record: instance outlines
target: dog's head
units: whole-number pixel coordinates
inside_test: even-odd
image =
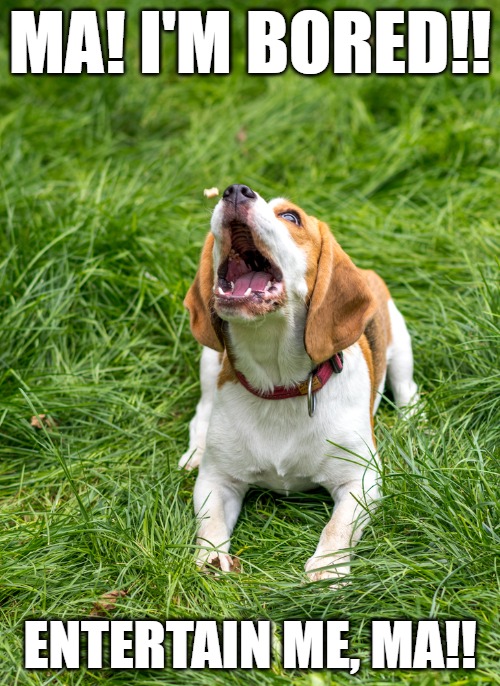
[[[362,272],[352,262],[333,237],[327,225],[306,213],[299,207],[281,197],[267,202],[247,186],[235,184],[227,188],[214,210],[211,227],[203,248],[199,270],[185,300],[191,316],[191,328],[194,336],[202,344],[220,351],[224,346],[222,321],[256,321],[274,314],[286,316],[288,308],[299,306],[307,309],[304,337],[305,348],[313,361],[319,363],[352,344],[360,337],[374,309],[373,299]]]

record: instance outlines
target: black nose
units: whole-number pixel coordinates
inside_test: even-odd
[[[233,184],[226,188],[223,194],[223,200],[231,202],[236,205],[240,203],[245,203],[251,200],[255,200],[257,196],[248,186],[240,184]]]

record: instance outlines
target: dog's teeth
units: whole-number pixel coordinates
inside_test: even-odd
[[[234,282],[230,281],[232,282],[230,282],[231,290],[234,290],[234,286],[235,286]]]
[[[266,285],[264,290],[267,291],[271,286],[271,281],[268,281]]]
[[[218,289],[218,291],[220,295],[224,295],[225,293],[223,289],[219,286]]]
[[[252,291],[251,287],[250,287],[245,291],[244,296],[246,296],[250,295]]]

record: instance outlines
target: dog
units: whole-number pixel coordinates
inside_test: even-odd
[[[383,280],[373,271],[357,268],[335,239],[328,226],[286,199],[276,198],[268,202],[246,185],[234,184],[226,188],[212,215],[211,228],[203,246],[199,268],[185,299],[193,335],[204,346],[201,358],[201,397],[190,425],[190,443],[178,466],[190,469],[200,466],[194,490],[194,509],[199,520],[197,564],[231,572],[236,565],[229,553],[230,537],[250,484],[286,493],[324,486],[335,502],[333,513],[304,569],[310,580],[340,578],[349,572],[350,550],[359,539],[379,492],[377,480],[378,466],[373,420],[387,377],[397,406],[410,412],[419,398],[414,380],[411,338]]]

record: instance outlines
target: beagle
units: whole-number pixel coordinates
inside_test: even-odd
[[[267,202],[246,185],[229,185],[213,212],[210,231],[203,247],[199,269],[185,299],[193,335],[204,346],[201,359],[201,397],[190,425],[190,443],[178,466],[188,468],[200,467],[194,491],[194,508],[199,521],[197,562],[201,566],[208,564],[230,572],[236,563],[229,554],[230,537],[250,484],[286,493],[321,486],[329,491],[336,506],[305,569],[311,580],[339,577],[349,572],[349,548],[359,540],[371,505],[378,497],[378,470],[373,423],[387,374],[397,407],[409,408],[417,402],[411,342],[403,317],[394,304],[383,280],[374,272],[356,267],[334,238],[326,224],[305,213],[300,207],[280,197]]]

